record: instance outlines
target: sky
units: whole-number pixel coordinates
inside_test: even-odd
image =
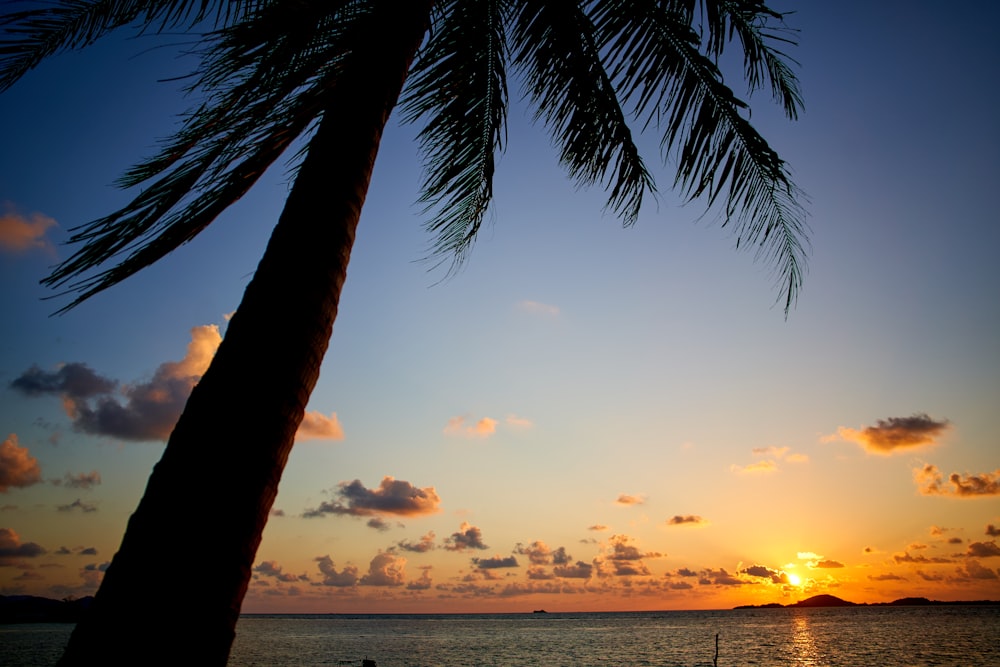
[[[801,43],[794,49],[806,107],[798,121],[786,121],[766,95],[754,95],[752,121],[788,164],[806,199],[811,247],[802,293],[786,319],[772,274],[696,203],[684,205],[670,192],[671,170],[659,161],[655,134],[640,139],[662,193],[628,230],[603,210],[604,192],[574,186],[513,86],[508,147],[498,165],[493,208],[466,266],[451,278],[427,262],[414,127],[392,123],[383,140],[330,347],[257,556],[245,612],[479,612],[710,609],[798,600],[821,593],[870,604],[914,595],[943,600],[1000,599],[1000,261],[1000,229],[994,193],[1000,170],[996,77],[1000,48],[992,33],[1000,8],[988,2],[857,2],[784,4]],[[289,187],[289,167],[279,164],[202,235],[147,270],[61,316],[51,314],[67,301],[38,283],[68,253],[68,229],[115,210],[130,198],[113,181],[173,130],[188,104],[174,78],[190,69],[165,40],[121,36],[49,60],[0,97],[0,308],[5,315],[0,356],[0,593],[67,597],[94,594],[187,394],[208,363],[254,269]],[[175,568],[198,568],[199,547],[177,535]]]

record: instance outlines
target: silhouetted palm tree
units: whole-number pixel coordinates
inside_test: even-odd
[[[419,124],[426,175],[421,199],[427,206],[435,256],[464,260],[491,200],[494,160],[504,143],[509,68],[552,137],[565,167],[580,184],[600,184],[609,192],[608,207],[630,225],[654,184],[634,142],[629,122],[653,128],[661,136],[663,156],[676,165],[675,185],[686,198],[718,206],[742,244],[754,244],[779,277],[786,313],[802,282],[804,221],[786,165],[747,121],[746,105],[724,83],[716,61],[729,46],[739,50],[748,89],[766,88],[792,119],[802,103],[784,48],[793,42],[780,14],[755,0],[258,0],[210,2],[206,0],[54,0],[0,17],[0,89],[7,88],[48,54],[87,45],[113,29],[186,31],[197,37],[199,64],[189,83],[203,98],[157,155],[126,171],[121,185],[143,189],[124,209],[77,229],[71,240],[81,247],[43,282],[78,294],[66,309],[127,277],[193,238],[245,192],[298,137],[304,139],[291,191],[262,259],[208,371],[193,390],[96,596],[93,612],[75,631],[62,664],[225,663],[261,534],[330,337],[350,253],[383,129],[400,96],[405,119]],[[180,567],[178,543],[197,557]]]

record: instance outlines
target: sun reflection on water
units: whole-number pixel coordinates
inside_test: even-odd
[[[811,630],[808,614],[804,613],[798,613],[793,616],[792,643],[793,664],[807,666],[818,665],[820,653],[817,648],[814,636]]]

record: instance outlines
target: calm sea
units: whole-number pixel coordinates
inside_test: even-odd
[[[931,607],[875,607],[620,613],[569,613],[488,615],[250,615],[241,618],[229,665],[238,666],[268,666],[359,665],[364,656],[377,661],[378,667],[478,667],[482,666],[611,667],[626,666],[713,667],[718,633],[718,667],[746,666],[943,667],[1000,666],[1000,606],[939,606]],[[0,625],[0,664],[11,667],[53,665],[72,627],[67,624]]]

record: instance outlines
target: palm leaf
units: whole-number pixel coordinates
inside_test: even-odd
[[[307,13],[282,2],[262,8],[240,23],[206,37],[202,64],[188,90],[205,94],[207,100],[188,114],[182,128],[152,157],[128,170],[118,184],[127,187],[145,184],[145,189],[121,210],[75,229],[69,243],[84,244],[76,253],[62,263],[42,282],[80,294],[64,311],[135,273],[195,237],[231,204],[240,198],[290,145],[312,125],[329,102],[347,54],[363,39],[370,38],[371,26],[363,25],[363,13],[349,10],[351,2],[328,2]],[[95,267],[122,255],[126,256],[109,269],[80,278]]]
[[[505,70],[507,53],[505,3],[497,0],[450,0],[439,5],[431,36],[414,67],[403,100],[404,119],[409,122],[426,121],[417,138],[424,157],[425,178],[421,201],[433,215],[425,226],[436,235],[432,245],[432,255],[451,255],[453,269],[462,263],[482,223],[491,197],[496,153],[502,149],[505,138],[506,103],[508,99]]]
[[[612,77],[622,97],[633,103],[636,116],[660,129],[663,154],[676,160],[675,185],[689,201],[704,196],[709,208],[721,199],[725,225],[733,223],[738,246],[744,243],[758,244],[757,254],[772,265],[784,295],[786,315],[801,285],[805,251],[805,217],[796,199],[798,193],[785,164],[742,114],[746,106],[722,81],[722,75],[712,58],[701,52],[702,38],[692,26],[691,15],[654,0],[614,0],[597,5],[592,15]]]
[[[640,155],[613,86],[603,65],[590,19],[576,0],[557,0],[550,2],[519,2],[513,28],[513,42],[520,47],[513,62],[523,70],[529,96],[536,106],[536,117],[544,120],[560,149],[560,160],[574,178],[586,186],[603,181],[610,191],[608,207],[623,218],[627,225],[634,223],[638,216],[644,193],[656,189]]]
[[[4,13],[0,18],[0,92],[8,88],[45,58],[65,50],[81,49],[116,29],[133,23],[140,32],[150,30],[157,32],[184,25],[191,27],[207,21],[219,26],[234,22],[260,2],[250,0],[57,0],[41,7]]]

